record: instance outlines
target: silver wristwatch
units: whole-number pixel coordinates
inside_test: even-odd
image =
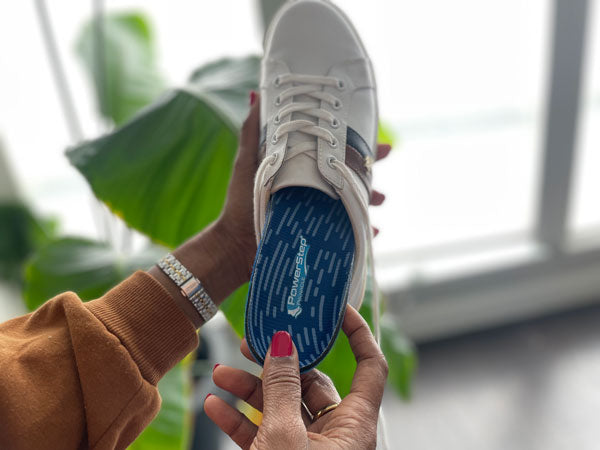
[[[205,290],[200,281],[188,270],[171,254],[168,254],[158,262],[158,265],[165,274],[181,289],[181,293],[192,303],[205,322],[209,320],[217,313],[218,309],[216,305]]]

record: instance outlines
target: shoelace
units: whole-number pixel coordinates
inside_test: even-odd
[[[292,120],[285,123],[281,123],[285,117],[296,112],[328,121],[332,128],[338,128],[339,122],[334,114],[329,111],[316,107],[313,103],[293,101],[281,108],[274,119],[274,123],[278,126],[272,137],[272,144],[276,144],[285,134],[297,131],[325,140],[333,149],[338,145],[337,138],[327,129],[316,125],[311,121],[302,119]],[[379,290],[376,281],[372,240],[373,234],[368,211],[368,203],[363,200],[361,190],[350,169],[343,163],[331,155],[327,161],[330,166],[338,170],[348,185],[360,208],[363,218],[367,225],[367,263],[370,272],[372,295],[371,302],[375,341],[380,345],[381,333],[379,316],[380,306]],[[274,102],[277,107],[286,100],[296,96],[303,95],[329,103],[335,111],[342,107],[341,101],[333,95],[322,90],[322,86],[333,86],[340,90],[345,88],[342,81],[332,77],[291,74],[285,74],[277,77],[274,85],[279,86],[290,83],[295,85],[281,92]],[[299,142],[286,150],[284,162],[301,154],[305,154],[316,160],[317,146],[315,140]],[[256,175],[261,182],[255,184],[254,196],[262,203],[262,188],[266,182],[264,175],[269,165],[274,165],[280,156],[277,152],[262,160]],[[387,449],[386,435],[383,415],[380,409],[381,440],[382,448]],[[260,229],[260,213],[255,210],[255,223],[256,229]]]
[[[316,107],[314,103],[308,102],[297,102],[293,101],[282,107],[274,118],[274,123],[278,126],[272,137],[272,143],[275,144],[285,135],[295,131],[321,138],[334,148],[338,145],[336,138],[329,130],[315,124],[310,120],[296,119],[282,124],[284,118],[295,113],[301,113],[308,116],[327,121],[333,129],[339,127],[339,121],[332,112]],[[281,92],[275,101],[275,105],[280,105],[288,99],[303,95],[311,98],[329,103],[334,110],[340,109],[342,105],[341,101],[332,94],[322,90],[322,86],[331,86],[343,91],[345,87],[342,81],[332,77],[290,74],[284,74],[276,78],[275,85],[280,86],[288,84],[295,84]],[[285,161],[303,153],[317,149],[314,139],[291,146],[286,153]],[[309,155],[316,159],[316,155]]]

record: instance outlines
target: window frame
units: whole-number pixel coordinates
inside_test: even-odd
[[[538,184],[535,222],[531,236],[494,237],[477,243],[451,246],[455,253],[480,252],[497,245],[515,246],[516,241],[523,240],[530,244],[531,250],[511,263],[477,271],[471,271],[445,279],[409,278],[405,284],[397,283],[386,291],[390,311],[396,316],[400,328],[416,341],[424,341],[526,319],[595,302],[600,299],[600,285],[597,278],[600,273],[600,247],[589,240],[584,245],[569,235],[568,225],[576,152],[577,135],[582,99],[583,76],[587,51],[591,5],[590,0],[553,0],[553,8],[550,55],[540,169]],[[443,253],[429,248],[427,257],[432,258]],[[390,262],[386,270],[393,271],[395,262]]]

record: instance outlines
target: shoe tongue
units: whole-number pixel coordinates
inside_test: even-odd
[[[303,153],[289,160],[285,161],[275,177],[271,190],[272,193],[284,188],[292,186],[303,186],[315,188],[325,193],[333,198],[338,199],[337,195],[331,186],[322,176],[318,168],[316,159],[311,158],[308,154]],[[315,150],[314,151],[315,155],[318,142],[318,137],[297,131],[288,134],[287,148],[303,143],[308,142],[314,143]],[[309,96],[305,95],[295,96],[295,102],[309,103],[313,104],[315,108],[320,108],[320,101]],[[307,120],[317,125],[318,119],[300,112],[296,112],[291,115],[291,120]]]

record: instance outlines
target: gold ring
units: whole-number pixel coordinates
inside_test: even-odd
[[[327,413],[334,410],[335,409],[339,406],[339,403],[334,403],[316,412],[313,417],[313,421],[315,421]]]

